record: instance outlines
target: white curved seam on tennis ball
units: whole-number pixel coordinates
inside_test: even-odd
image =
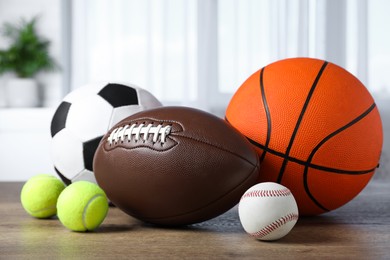
[[[42,212],[43,211],[54,209],[56,209],[56,205],[55,205],[41,209],[33,211],[34,210],[29,210],[29,212],[33,213],[33,214]]]
[[[86,216],[86,212],[89,206],[95,199],[99,197],[103,197],[103,195],[101,194],[97,194],[95,195],[89,200],[84,208],[82,217],[82,221],[83,225],[86,230],[89,230],[88,226],[87,228],[87,223],[85,221]]]

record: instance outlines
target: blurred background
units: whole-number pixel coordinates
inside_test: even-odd
[[[390,142],[386,139],[390,126],[390,2],[385,0],[174,0],[0,0],[0,51],[8,48],[13,44],[5,33],[8,24],[17,25],[34,20],[37,33],[47,48],[47,52],[56,65],[28,75],[37,85],[36,91],[31,87],[24,91],[18,91],[8,85],[19,77],[17,71],[2,71],[0,66],[0,181],[24,180],[38,173],[52,173],[49,125],[56,107],[67,93],[89,82],[104,81],[130,82],[148,90],[166,105],[183,105],[197,107],[222,116],[231,97],[244,80],[262,67],[272,62],[289,57],[306,56],[328,60],[345,68],[361,80],[373,95],[380,110],[385,130],[385,141],[381,167],[378,174],[386,174]],[[27,99],[21,99],[22,94],[27,94]],[[37,99],[30,100],[35,94]]]

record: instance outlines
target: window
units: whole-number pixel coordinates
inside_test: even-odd
[[[74,1],[73,10],[75,20],[73,29],[74,33],[72,73],[73,75],[72,88],[77,87],[91,81],[107,80],[129,82],[149,90],[161,100],[169,103],[182,101],[188,102],[197,100],[197,77],[196,73],[197,59],[197,33],[196,0],[184,1],[180,0],[114,1]]]
[[[390,24],[390,18],[389,14],[390,8],[390,2],[385,0],[371,0],[367,2],[368,32],[367,38],[368,40],[368,64],[366,64],[368,71],[368,86],[372,92],[378,96],[389,98],[390,96],[390,79],[389,75],[390,67],[390,32],[386,25]]]
[[[190,0],[148,0],[144,1],[130,0],[105,1],[101,0],[73,1],[72,80],[72,89],[91,81],[104,80],[131,82],[149,90],[165,104],[183,104],[202,108],[222,114],[231,96],[244,80],[257,70],[271,62],[288,57],[305,56],[329,60],[345,68],[357,76],[375,94],[389,96],[390,80],[386,75],[390,65],[390,39],[389,34],[382,25],[390,22],[386,10],[390,10],[390,3],[385,0],[348,0],[334,1],[318,0],[314,1],[304,0],[206,0],[202,1]]]

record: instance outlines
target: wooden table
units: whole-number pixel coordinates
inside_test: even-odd
[[[25,213],[19,201],[19,195],[23,183],[0,182],[0,259],[88,259],[92,258],[113,259],[145,258],[180,259],[222,259],[261,258],[266,259],[295,258],[300,259],[304,258],[313,259],[323,258],[334,259],[390,259],[390,196],[389,181],[372,181],[356,199],[339,209],[319,217],[307,218],[300,218],[294,229],[283,239],[273,242],[261,242],[250,237],[243,231],[238,218],[237,207],[217,218],[197,225],[177,229],[159,228],[144,224],[126,215],[116,208],[111,208],[107,217],[100,228],[94,232],[78,233],[69,231],[62,226],[58,219],[39,220],[31,217]]]

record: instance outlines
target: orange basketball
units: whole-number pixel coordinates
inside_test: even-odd
[[[301,215],[315,215],[330,211],[343,205],[352,199],[366,186],[379,164],[383,139],[381,119],[374,100],[362,83],[354,76],[339,66],[322,60],[307,58],[293,58],[272,63],[251,75],[236,92],[230,102],[226,111],[226,120],[243,133],[255,147],[260,157],[261,164],[259,182],[271,181],[279,183],[289,188],[296,198]]]

